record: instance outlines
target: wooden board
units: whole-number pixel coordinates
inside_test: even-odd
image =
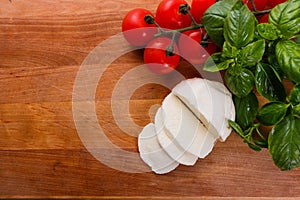
[[[300,169],[281,173],[274,165],[268,152],[264,150],[258,153],[249,149],[236,134],[232,134],[225,143],[218,142],[213,151],[205,160],[199,160],[194,167],[180,166],[174,171],[166,175],[157,175],[153,173],[129,173],[111,168],[92,155],[85,147],[78,133],[72,110],[72,103],[74,84],[81,65],[92,50],[104,41],[121,32],[122,17],[132,8],[141,7],[154,11],[159,1],[113,0],[102,1],[94,0],[36,0],[32,1],[18,0],[1,0],[0,15],[0,198],[81,198],[126,199],[155,198],[174,199],[186,197],[193,199],[237,199],[253,197],[271,199],[283,199],[300,196]],[[134,51],[118,57],[103,73],[96,89],[94,103],[96,116],[107,137],[117,148],[137,155],[137,139],[121,130],[113,117],[112,104],[128,103],[130,116],[137,125],[143,126],[149,123],[157,106],[170,90],[157,84],[144,84],[131,94],[130,101],[111,101],[115,86],[126,73],[143,64],[141,51]],[[187,78],[199,76],[189,64],[182,62],[178,69]],[[111,156],[111,163],[117,163],[119,156]],[[166,80],[176,82],[170,75]],[[125,92],[127,86],[123,86]],[[119,115],[125,114],[120,111]]]

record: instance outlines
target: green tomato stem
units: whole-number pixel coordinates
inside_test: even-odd
[[[254,0],[250,0],[251,2],[252,7],[254,12],[257,12],[256,6],[255,5]]]
[[[174,54],[174,48],[173,47],[175,42],[176,32],[174,32],[172,36],[172,39],[170,44],[166,49],[166,55],[169,56],[173,56]]]
[[[254,11],[253,13],[255,16],[260,15],[262,15],[270,13],[271,9],[267,9],[267,10],[258,11]]]
[[[168,31],[161,29],[163,30],[159,30],[161,31],[153,36],[158,37],[169,35],[173,35],[174,33],[183,32],[185,31],[198,29],[204,26],[201,24],[197,24],[195,25],[195,24],[188,27],[183,28],[174,30],[166,30]]]

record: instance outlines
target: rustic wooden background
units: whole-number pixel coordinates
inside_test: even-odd
[[[81,64],[93,49],[103,41],[121,32],[121,19],[131,8],[142,7],[154,11],[159,0],[148,1],[144,0],[50,0],[0,0],[0,194],[0,198],[130,198],[159,198],[172,199],[186,197],[193,199],[239,199],[243,197],[259,197],[284,199],[300,196],[300,169],[281,173],[273,164],[268,152],[264,150],[258,153],[249,149],[236,134],[232,134],[225,143],[217,143],[212,153],[204,160],[199,160],[194,167],[180,166],[174,171],[166,175],[157,175],[153,173],[127,173],[108,167],[92,156],[83,145],[77,133],[72,114],[72,94],[75,78]],[[141,51],[135,51],[122,56],[112,63],[103,75],[99,83],[102,87],[96,91],[96,112],[100,123],[109,139],[120,148],[137,153],[137,139],[122,132],[113,119],[110,101],[115,84],[126,72],[142,64]],[[152,105],[160,103],[169,90],[156,84],[148,84],[135,91],[130,100],[130,113],[135,122],[142,126],[151,121],[148,112]],[[182,62],[178,70],[187,77],[197,76],[187,63]]]

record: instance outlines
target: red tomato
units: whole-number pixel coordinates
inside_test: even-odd
[[[259,18],[259,23],[268,23],[268,20],[269,14],[266,14],[262,15],[260,19]]]
[[[216,2],[216,0],[192,0],[191,5],[191,9],[190,11],[192,15],[196,21],[197,23],[201,23],[201,20],[203,15],[208,8]]]
[[[268,7],[271,8],[272,8],[279,4],[286,2],[286,0],[268,0],[267,3]]]
[[[201,47],[200,43],[202,39],[202,34],[199,28],[198,30],[190,30],[183,32],[179,39],[178,44],[180,55],[186,60],[192,64],[198,64],[200,60],[202,51],[202,47]]]
[[[155,25],[153,24],[149,24],[144,21],[144,17],[147,15],[151,15],[153,18],[153,14],[149,11],[145,9],[141,8],[137,8],[128,12],[124,18],[122,24],[122,31],[126,40],[131,44],[137,46],[144,46],[150,41],[154,38],[154,34],[157,33],[157,29]]]
[[[194,65],[201,65],[205,63],[208,58],[211,54],[215,53],[216,49],[217,46],[210,40],[209,41],[210,43],[206,46],[201,46],[200,43],[202,39],[202,34],[200,30],[192,30],[188,31],[182,33],[185,35],[183,35],[179,38],[178,45],[180,53],[181,56],[189,62]]]
[[[179,12],[179,9],[180,5],[183,5],[188,3],[184,0],[162,0],[157,8],[156,13],[156,21],[161,27],[169,29],[177,29],[186,27],[191,25],[191,19],[187,14],[183,14]]]
[[[267,5],[267,1],[269,0],[253,0],[255,4],[256,9],[257,11],[261,11],[265,9],[266,9]],[[251,0],[243,0],[244,3],[247,3],[248,8],[252,11],[253,11],[253,6],[252,8]]]
[[[173,48],[173,52],[174,54],[168,56],[166,51],[167,47],[169,47],[172,41],[170,38],[164,37],[160,37],[152,40],[146,47],[144,51],[144,62],[150,70],[158,74],[166,74],[171,72],[179,65],[180,59],[178,48],[176,44],[174,42]]]

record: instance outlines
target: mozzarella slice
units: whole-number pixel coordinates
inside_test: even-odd
[[[162,174],[167,173],[175,169],[179,164],[166,153],[159,144],[157,139],[157,135],[155,130],[155,126],[152,122],[143,128],[143,129],[138,138],[138,146],[140,154],[141,159],[155,172],[159,174]]]
[[[198,157],[190,153],[185,150],[177,143],[169,132],[164,128],[164,124],[162,116],[162,110],[163,109],[159,108],[156,113],[155,118],[155,127],[157,135],[158,140],[163,149],[164,149],[171,158],[175,160],[181,164],[188,165],[190,166],[195,164],[198,158]]]
[[[196,156],[203,158],[207,156],[211,151],[217,139],[216,135],[211,134],[186,106],[171,92],[164,100],[162,104],[162,112],[164,127],[171,135],[174,139],[183,149]]]
[[[173,88],[172,93],[178,97],[197,117],[212,134],[219,136],[221,141],[225,141],[232,131],[228,124],[228,119],[235,121],[235,110],[231,94],[223,84],[215,81],[211,81],[206,79],[194,78],[183,81],[177,85]]]

